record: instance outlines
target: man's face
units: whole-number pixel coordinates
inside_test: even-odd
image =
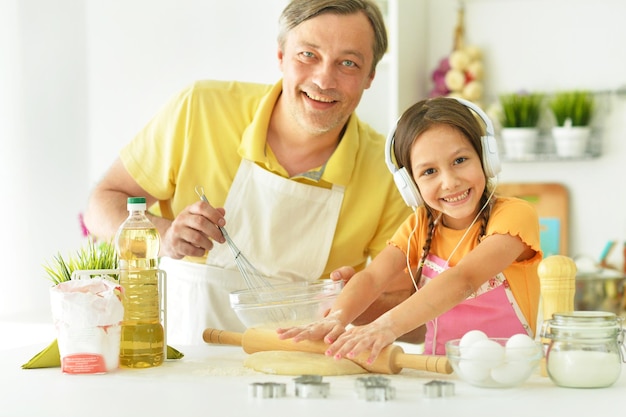
[[[372,70],[374,34],[370,23],[364,14],[338,15],[327,13],[308,20],[291,30],[287,36],[283,48],[278,51],[279,64],[283,74],[283,99],[289,112],[300,127],[310,134],[322,134],[337,129],[341,129],[357,106],[365,89],[369,88],[374,77]]]

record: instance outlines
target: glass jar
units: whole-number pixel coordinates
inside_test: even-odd
[[[547,373],[553,382],[558,386],[580,388],[596,388],[607,387],[616,382],[620,375],[621,369],[621,363],[625,360],[624,343],[624,330],[621,325],[622,320],[613,313],[597,311],[575,311],[566,313],[555,313],[552,319],[547,321],[543,324],[541,337],[551,340],[545,352]]]

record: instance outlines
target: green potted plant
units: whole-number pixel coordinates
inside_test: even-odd
[[[578,90],[556,92],[549,100],[549,107],[551,112],[554,117],[555,125],[552,129],[552,134],[555,144],[557,155],[565,157],[575,157],[584,155],[591,132],[591,122],[594,114],[595,106],[595,102],[594,95],[590,91]]]
[[[531,93],[520,92],[518,93],[507,93],[499,95],[499,101],[501,110],[499,118],[501,129],[501,135],[506,155],[513,159],[522,159],[526,157],[531,156],[535,153],[539,134],[539,124],[544,106],[544,94],[535,92]]]
[[[47,274],[48,278],[54,285],[71,280],[73,272],[79,270],[107,270],[116,269],[118,264],[118,260],[115,248],[112,243],[102,242],[97,244],[94,240],[89,239],[88,243],[76,251],[76,252],[65,257],[59,253],[43,267]],[[114,275],[113,279],[117,279]]]

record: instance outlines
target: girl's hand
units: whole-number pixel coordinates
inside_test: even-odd
[[[288,328],[278,328],[277,331],[279,339],[288,339],[292,338],[296,343],[303,340],[323,340],[329,344],[336,340],[341,334],[345,332],[345,327],[338,318],[340,312],[334,312],[322,319],[306,325]]]
[[[335,342],[331,344],[327,350],[325,355],[340,359],[346,356],[349,360],[354,358],[364,351],[371,351],[367,361],[368,364],[373,363],[383,349],[394,342],[398,337],[393,330],[391,324],[388,314],[384,314],[372,323],[366,325],[354,327],[341,334]]]

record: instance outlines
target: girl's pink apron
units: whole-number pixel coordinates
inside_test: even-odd
[[[523,333],[533,337],[532,331],[515,300],[504,275],[500,273],[481,286],[479,290],[464,301],[447,312],[427,323],[424,352],[428,354],[445,355],[445,344],[448,340],[460,338],[467,332],[471,330],[481,330],[491,337],[509,337],[515,334]],[[444,260],[434,255],[429,254],[424,264],[420,288],[428,283],[431,279],[435,279],[440,273],[449,268]]]

